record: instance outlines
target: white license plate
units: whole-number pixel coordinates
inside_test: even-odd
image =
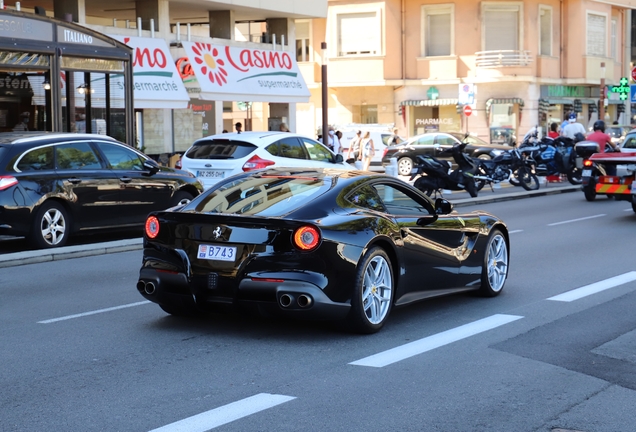
[[[235,261],[237,248],[235,247],[212,245],[199,245],[197,257],[201,259],[224,261]]]
[[[584,169],[582,172],[582,176],[586,177],[590,177],[592,175],[592,171],[589,169]]]
[[[225,173],[225,171],[219,170],[198,170],[197,173],[197,177],[204,178],[223,178]]]

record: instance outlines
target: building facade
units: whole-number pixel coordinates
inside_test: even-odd
[[[312,96],[307,104],[298,104],[298,117],[304,120],[305,133],[315,133],[322,123],[321,84],[320,68],[326,61],[328,72],[329,124],[366,123],[394,124],[402,136],[410,136],[428,131],[467,131],[491,142],[508,142],[536,125],[548,127],[551,122],[561,123],[568,112],[576,111],[580,123],[587,127],[598,118],[602,79],[610,89],[619,86],[622,77],[630,77],[632,10],[636,5],[634,0],[601,1],[587,0],[475,1],[458,0],[446,2],[395,0],[378,2],[329,0],[327,18],[296,22],[298,41],[310,48],[296,54]],[[629,114],[622,114],[626,104],[617,92],[608,91],[605,109],[607,122],[629,123]],[[327,41],[327,49],[323,54],[319,45]]]
[[[132,90],[132,104],[123,102],[112,94],[113,105],[110,111],[106,109],[89,111],[79,102],[92,98],[93,106],[98,107],[107,92],[95,93],[106,80],[89,70],[99,62],[84,62],[72,70],[84,86],[74,84],[63,88],[71,93],[71,108],[53,110],[48,121],[43,117],[46,95],[54,93],[50,100],[62,99],[56,87],[46,93],[30,84],[26,91],[31,97],[19,102],[26,106],[39,104],[31,110],[40,117],[37,123],[31,120],[30,129],[56,130],[50,126],[51,117],[68,118],[68,110],[78,118],[60,121],[70,131],[87,131],[107,133],[100,116],[111,114],[117,109],[131,109],[133,130],[127,137],[116,136],[154,156],[169,155],[186,150],[198,137],[234,130],[236,122],[241,122],[244,130],[276,130],[283,121],[293,131],[297,130],[296,104],[309,101],[310,94],[296,61],[295,20],[326,17],[327,0],[261,0],[257,2],[224,0],[144,0],[133,2],[118,0],[99,2],[91,0],[72,0],[32,1],[28,0],[13,4],[4,2],[6,8],[26,16],[57,19],[80,34],[93,35],[96,42],[98,33],[113,46],[126,48],[126,67],[132,66],[132,80],[120,85],[126,91]],[[49,40],[32,33],[33,44],[50,51],[53,64],[68,61],[69,56],[58,54],[51,42],[57,42],[55,34]],[[32,81],[42,87],[45,73],[56,75],[55,70],[39,64],[31,68],[36,79]],[[16,73],[16,64],[5,64],[0,71],[12,79]],[[92,47],[86,44],[86,40],[74,42],[74,46],[91,54]],[[0,34],[0,47],[15,44],[9,35]],[[86,122],[81,113],[93,115],[93,122]],[[1,52],[0,57],[11,61],[15,56]],[[7,125],[19,120],[16,115],[6,120]],[[104,54],[95,51],[93,60]],[[6,108],[10,114],[17,110]]]

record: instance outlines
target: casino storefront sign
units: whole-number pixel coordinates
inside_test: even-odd
[[[130,144],[134,144],[132,68],[132,50],[121,42],[82,26],[44,16],[9,10],[0,10],[0,131],[36,130],[62,132],[81,132],[105,134]]]

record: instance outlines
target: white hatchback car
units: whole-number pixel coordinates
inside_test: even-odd
[[[181,168],[194,174],[206,189],[223,179],[243,172],[271,167],[288,167],[327,168],[354,169],[353,166],[344,162],[342,155],[336,155],[319,142],[301,135],[285,132],[268,132],[250,132],[218,134],[199,139],[185,152],[181,159]]]

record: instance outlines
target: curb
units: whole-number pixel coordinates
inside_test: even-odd
[[[142,238],[115,241],[84,245],[70,246],[61,247],[56,249],[48,249],[13,253],[0,255],[0,268],[12,267],[14,266],[76,258],[138,250],[142,249],[143,242]]]
[[[123,240],[83,245],[69,246],[59,248],[20,252],[0,255],[0,268],[54,261],[123,252],[139,250],[143,249],[143,238]],[[545,188],[534,191],[523,191],[488,197],[480,197],[454,200],[450,200],[455,208],[522,199],[571,192],[580,191],[582,186],[560,186],[551,188]]]

